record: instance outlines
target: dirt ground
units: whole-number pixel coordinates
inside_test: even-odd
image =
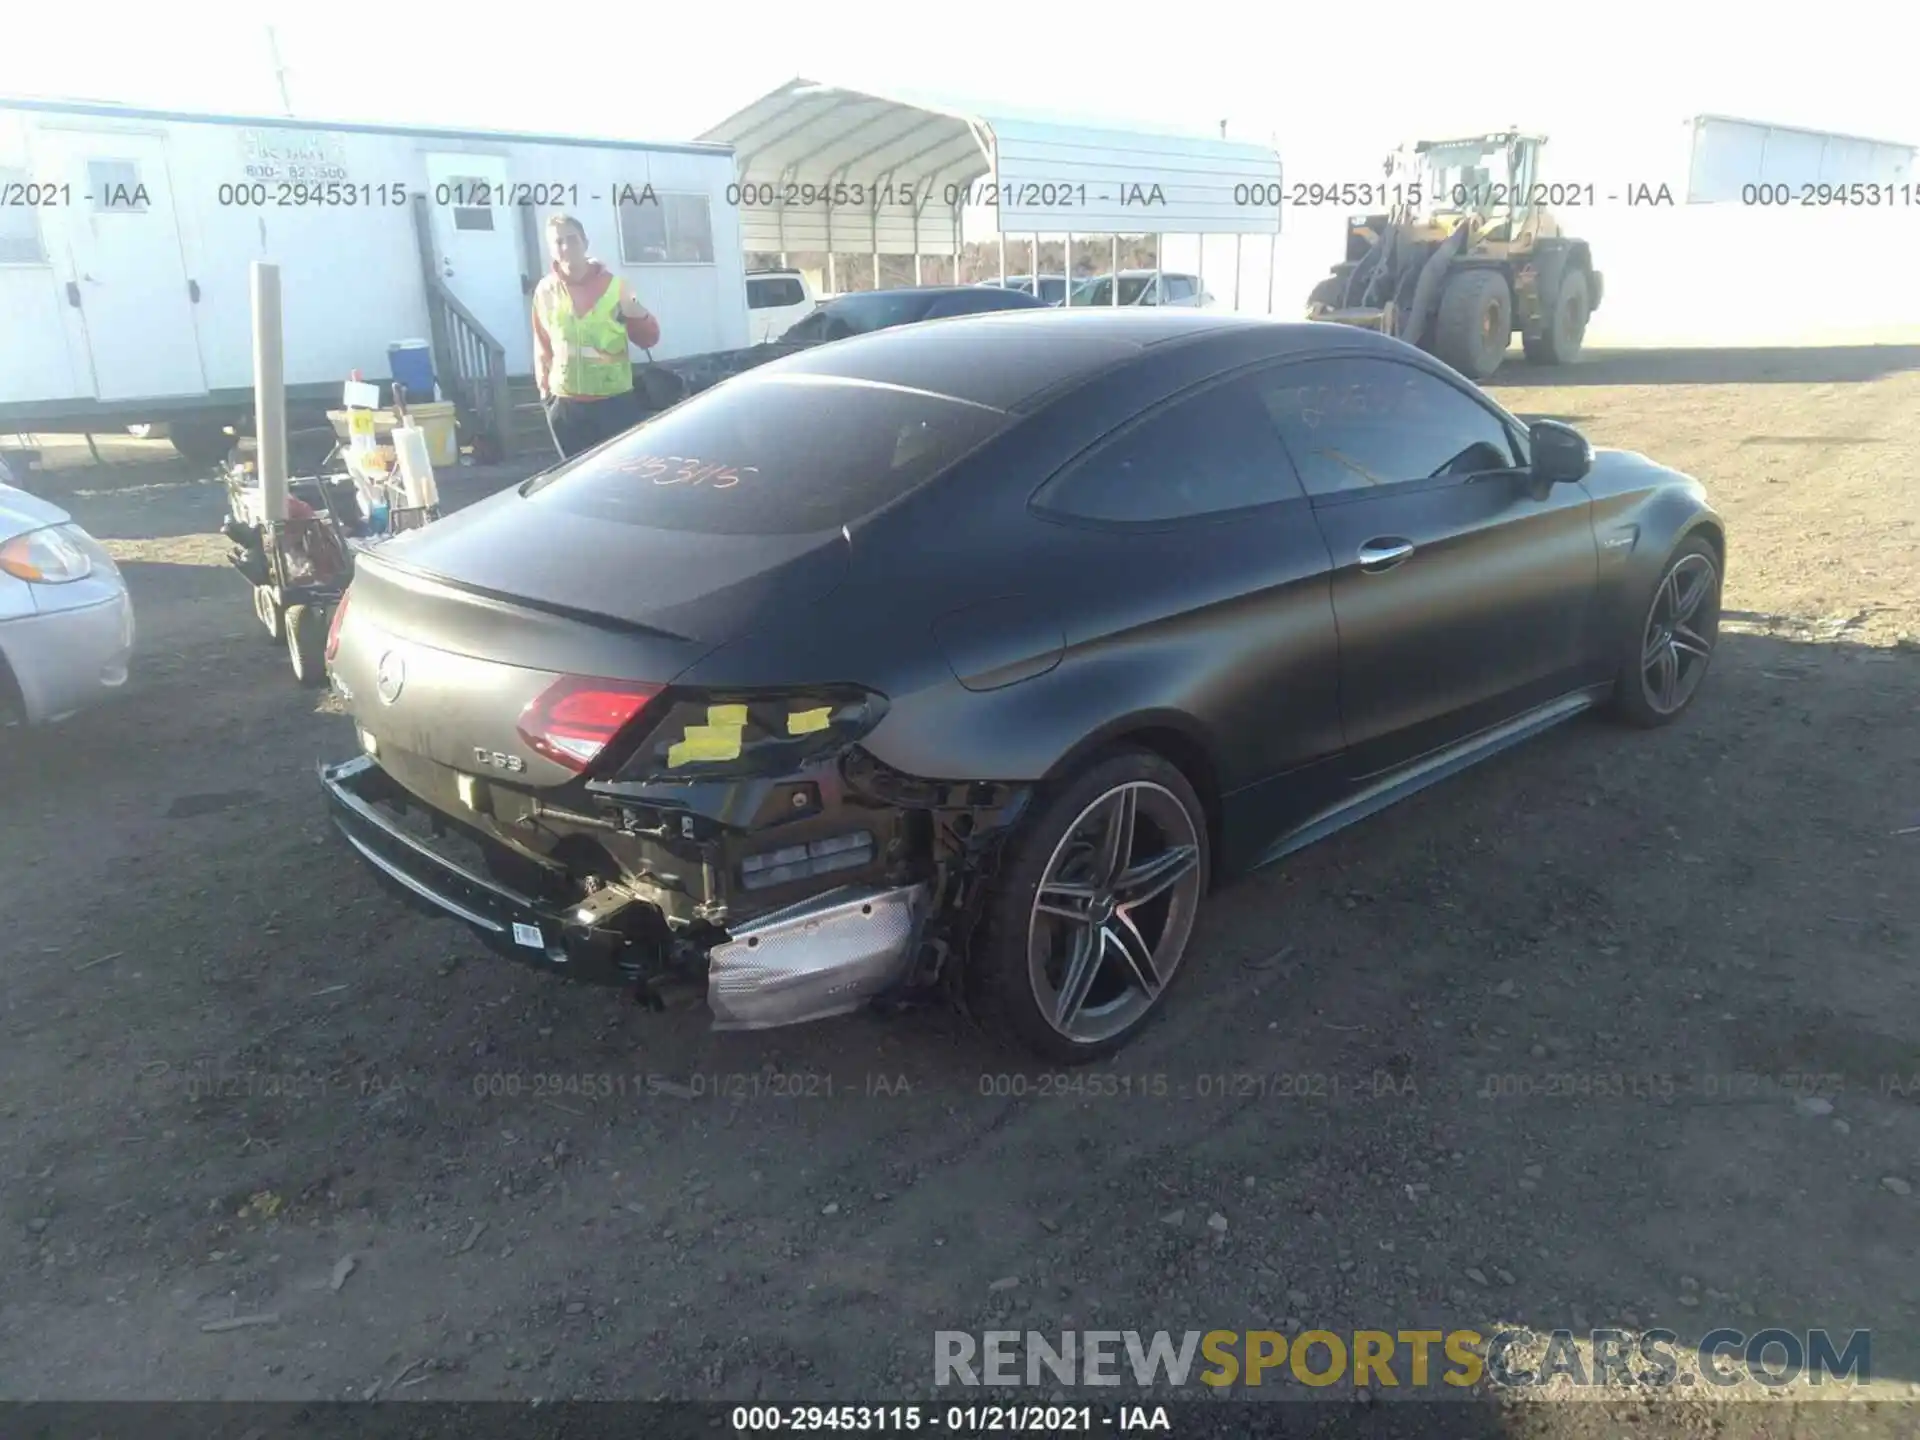
[[[116,703],[49,731],[0,737],[5,1078],[0,1104],[0,1398],[661,1398],[931,1400],[935,1330],[1669,1326],[1690,1344],[1713,1327],[1872,1330],[1872,1378],[1902,1405],[1848,1408],[1849,1434],[1911,1434],[1920,1364],[1920,441],[1920,347],[1888,350],[1598,355],[1551,386],[1517,365],[1496,387],[1510,409],[1557,417],[1703,477],[1731,526],[1727,622],[1713,676],[1686,722],[1651,736],[1576,722],[1220,894],[1168,1015],[1111,1068],[1133,1093],[1094,1097],[1013,1065],[944,1013],[862,1017],[767,1035],[713,1035],[699,1011],[657,1016],[488,957],[458,927],[397,909],[325,822],[312,767],[352,749],[346,723],[296,687],[212,536],[223,498],[144,441],[56,451],[29,483],[60,498],[125,561],[141,625],[134,682]],[[1459,1407],[1433,1433],[1577,1437],[1710,1430],[1698,1401]],[[1385,1434],[1392,1405],[1313,1406],[1320,1434]],[[1777,1402],[1722,1414],[1719,1435],[1777,1434]],[[460,502],[516,477],[462,472],[445,487]]]

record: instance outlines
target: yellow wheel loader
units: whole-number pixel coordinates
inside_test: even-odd
[[[1546,137],[1505,131],[1460,139],[1416,141],[1387,158],[1384,185],[1359,187],[1380,199],[1384,212],[1354,218],[1349,224],[1346,258],[1309,295],[1307,318],[1379,330],[1423,348],[1476,381],[1492,376],[1518,330],[1529,362],[1567,365],[1579,358],[1589,318],[1601,302],[1603,286],[1587,242],[1564,233],[1555,208],[1593,202],[1593,186],[1545,183],[1538,173]]]

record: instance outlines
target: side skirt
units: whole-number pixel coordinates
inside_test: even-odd
[[[1609,696],[1613,686],[1609,683],[1589,687],[1560,697],[1495,726],[1380,775],[1349,796],[1282,836],[1248,867],[1251,871],[1305,848],[1387,808],[1428,787],[1595,707]]]

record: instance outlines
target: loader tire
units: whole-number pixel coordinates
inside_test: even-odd
[[[1432,344],[1435,355],[1475,382],[1489,377],[1499,368],[1512,337],[1512,295],[1504,275],[1492,270],[1471,269],[1457,272],[1447,280],[1440,301]]]
[[[1578,361],[1592,307],[1589,282],[1585,270],[1573,269],[1565,275],[1546,329],[1538,337],[1524,337],[1523,344],[1528,362],[1539,365],[1570,365]]]
[[[1348,277],[1341,275],[1332,275],[1320,281],[1309,294],[1307,307],[1309,319],[1320,306],[1330,309],[1339,308]]]

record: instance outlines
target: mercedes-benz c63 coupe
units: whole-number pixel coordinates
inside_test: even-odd
[[[1165,1006],[1211,886],[1287,854],[1545,728],[1594,708],[1647,728],[1675,720],[1696,697],[1715,647],[1727,541],[1701,484],[1640,454],[1598,450],[1565,424],[1520,421],[1440,362],[1395,340],[1346,327],[1125,307],[940,320],[822,346],[728,380],[586,454],[362,556],[328,644],[330,676],[354,724],[357,754],[320,769],[333,814],[349,842],[391,886],[549,973],[633,987],[644,998],[698,986],[719,1027],[765,1028],[913,996],[954,996],[989,1029],[1053,1062],[1073,1064],[1114,1052]]]

